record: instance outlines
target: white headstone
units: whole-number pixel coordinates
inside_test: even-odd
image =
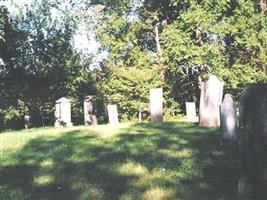
[[[84,99],[84,117],[85,125],[97,125],[97,120],[96,113],[97,115],[96,100],[96,96],[92,95],[88,96]]]
[[[199,126],[202,127],[216,127],[220,126],[220,115],[219,106],[220,106],[222,102],[223,92],[223,82],[219,81],[216,76],[213,75],[212,74],[207,82],[202,82],[201,87],[200,107],[199,108]]]
[[[162,122],[163,120],[163,89],[161,88],[153,88],[155,89],[150,89],[150,105],[151,121],[154,122]]]
[[[107,107],[108,113],[108,117],[110,125],[111,124],[118,124],[119,122],[118,118],[118,114],[117,105],[108,105]]]
[[[58,127],[72,126],[73,125],[71,121],[71,105],[70,100],[64,97],[62,97],[56,101],[55,119],[55,126]]]
[[[188,121],[195,121],[197,120],[196,111],[196,107],[195,102],[186,102],[186,116]]]
[[[30,116],[29,115],[25,115],[24,118],[25,125],[25,129],[28,129],[30,125]]]
[[[223,102],[220,107],[220,126],[222,139],[235,141],[236,139],[237,141],[237,103],[234,102],[230,94],[226,94],[224,98]]]

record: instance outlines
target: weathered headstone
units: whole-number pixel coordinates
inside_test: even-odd
[[[96,115],[97,113],[96,96],[94,95],[89,95],[91,96],[87,96],[84,100],[84,117],[85,125],[97,125],[97,119]]]
[[[220,126],[221,136],[223,140],[236,141],[238,136],[237,135],[237,103],[234,102],[233,99],[230,94],[226,94],[224,98],[223,102],[220,107]]]
[[[71,126],[73,125],[71,121],[71,104],[70,100],[64,97],[62,97],[56,101],[55,120],[55,127],[60,127]]]
[[[118,114],[117,105],[108,105],[107,107],[108,113],[108,117],[110,125],[111,124],[118,124],[119,122],[118,118]]]
[[[154,89],[150,89],[150,107],[151,121],[154,122],[162,122],[163,120],[163,89],[161,88],[152,88]]]
[[[186,102],[186,116],[188,121],[196,121],[197,118],[196,113],[196,107],[195,102]]]
[[[30,116],[29,115],[25,115],[24,117],[25,129],[28,129],[30,126]]]
[[[239,134],[240,138],[239,140],[240,164],[240,177],[238,187],[239,198],[242,199],[267,200],[267,84],[249,84],[244,90],[241,95],[239,105],[240,120],[239,123]]]
[[[223,92],[223,82],[219,81],[216,76],[212,75],[211,75],[208,80],[207,82],[202,82],[201,85],[201,95],[200,99],[199,118],[199,126],[202,127],[218,127],[220,124],[220,114],[219,107],[222,102]]]

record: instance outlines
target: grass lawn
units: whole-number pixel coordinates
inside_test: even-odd
[[[202,129],[193,123],[179,122],[170,122],[161,124],[122,124],[117,127],[107,125],[91,127],[77,127],[57,129],[32,129],[28,131],[8,132],[0,134],[0,200],[11,199],[48,199],[55,200],[78,199],[147,199],[155,200],[160,199],[211,200],[236,199],[238,172],[237,153],[235,147],[228,146],[220,147],[219,142],[219,134],[217,129]]]

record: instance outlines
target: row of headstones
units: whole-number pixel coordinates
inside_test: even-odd
[[[242,92],[239,100],[239,104],[234,102],[230,94],[226,94],[222,103],[223,83],[218,80],[215,76],[211,76],[207,82],[202,83],[201,90],[199,124],[201,127],[220,126],[222,140],[239,141],[231,144],[238,145],[239,150],[240,174],[238,185],[238,193],[239,199],[262,200],[267,199],[267,119],[267,84],[248,84]],[[237,115],[237,106],[239,109],[239,121]]]
[[[222,139],[237,140],[237,103],[234,102],[230,94],[225,95],[222,102],[223,92],[223,84],[216,76],[212,75],[206,82],[202,82],[201,87],[201,92],[199,110],[199,120],[196,114],[196,107],[195,102],[186,102],[186,116],[189,121],[198,121],[200,127],[220,127]]]
[[[71,117],[71,102],[68,98],[63,97],[54,102],[56,103],[55,118],[55,126],[57,127],[68,126],[72,126]],[[161,88],[152,88],[154,89],[150,89],[150,105],[151,121],[154,122],[162,122],[163,120],[163,89]],[[97,123],[97,116],[96,118],[97,111],[96,100],[96,96],[87,96],[84,101],[84,119],[85,125],[96,125]],[[108,106],[107,104],[108,119],[110,124],[118,124],[119,122],[117,105],[113,105],[109,104]]]
[[[55,127],[70,126],[74,125],[73,124],[71,121],[71,101],[68,99],[64,97],[62,97],[55,102]],[[85,125],[95,125],[97,124],[97,120],[96,113],[97,112],[96,105],[96,96],[92,95],[91,96],[87,96],[84,100],[84,119]]]

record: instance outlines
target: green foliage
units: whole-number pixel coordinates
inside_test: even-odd
[[[99,83],[97,84],[98,90],[106,101],[106,102],[118,104],[120,115],[123,120],[130,120],[134,118],[137,118],[139,109],[141,109],[143,113],[143,117],[146,119],[148,118],[149,108],[149,89],[154,87],[160,87],[162,84],[162,80],[160,75],[161,69],[156,67],[148,68],[143,68],[137,67],[131,66],[133,67],[115,67],[110,69],[111,71],[110,75],[106,76],[105,77],[106,73],[100,72],[97,75],[99,79]]]
[[[4,109],[1,109],[0,107],[0,114],[1,112],[0,119],[0,131],[3,130],[10,128],[16,129],[20,129],[24,127],[24,116],[28,111],[27,107],[26,106],[23,101],[19,100],[18,100],[15,105],[12,105]]]
[[[4,22],[4,18],[6,14],[6,9],[4,7],[0,6],[0,40],[3,40],[4,35],[3,26]]]
[[[164,46],[164,60],[165,64],[173,73],[180,74],[180,80],[175,84],[179,86],[187,80],[188,85],[194,84],[197,89],[196,78],[187,79],[192,75],[204,77],[208,73],[213,73],[223,80],[225,84],[226,91],[232,93],[236,98],[246,83],[266,81],[266,46],[264,38],[267,32],[266,25],[266,15],[262,16],[256,8],[254,1],[219,1],[207,0],[205,1],[190,1],[185,9],[180,10],[180,16],[170,25],[165,28],[162,35],[162,42]],[[200,28],[203,35],[199,43],[196,33],[196,28]],[[180,1],[172,1],[177,5],[182,4]],[[188,93],[186,96],[182,96],[183,99],[188,99]],[[196,90],[193,95],[198,97]],[[201,70],[204,68],[208,70]]]
[[[72,96],[75,101],[81,102],[78,106],[74,106],[74,113],[81,114],[82,100],[88,94],[95,92],[91,75],[86,66],[81,66],[79,56],[74,50],[72,43],[72,37],[74,29],[72,22],[68,17],[62,18],[58,21],[52,18],[50,8],[46,1],[35,2],[33,9],[27,10],[25,17],[22,18],[7,14],[4,19],[4,41],[0,41],[0,56],[3,61],[0,72],[1,83],[0,86],[1,103],[2,115],[8,115],[9,111],[9,107],[13,108],[16,104],[16,100],[20,99],[24,104],[27,109],[27,113],[22,113],[18,116],[11,118],[13,119],[18,118],[19,119],[23,118],[24,114],[30,114],[33,126],[38,126],[42,125],[42,117],[50,117],[50,121],[53,121],[54,111],[54,102],[59,98],[63,96]]]
[[[63,10],[60,1],[42,0],[34,2],[31,9],[26,9],[26,16],[21,17],[10,15],[5,8],[0,11],[0,40],[0,56],[3,61],[0,67],[0,94],[2,114],[12,107],[16,107],[18,98],[22,101],[30,114],[38,121],[33,123],[40,126],[40,116],[45,115],[53,116],[54,101],[63,96],[71,96],[73,103],[73,115],[82,116],[82,104],[84,96],[92,94],[97,95],[99,106],[99,117],[105,119],[105,104],[114,102],[118,104],[120,115],[123,120],[136,120],[139,109],[143,110],[144,118],[149,119],[148,92],[151,87],[164,87],[164,98],[165,118],[171,118],[184,112],[184,105],[186,101],[199,101],[200,81],[206,79],[210,74],[214,74],[224,81],[225,92],[231,93],[237,100],[243,87],[246,83],[267,81],[267,14],[265,1],[239,0],[149,0],[140,1],[132,0],[120,0],[65,1],[70,4]],[[101,61],[99,68],[92,71],[87,68],[93,60],[92,54],[82,64],[80,56],[73,48],[73,35],[82,19],[87,25],[88,30],[93,31],[96,39],[100,43],[99,54],[103,51],[108,52],[108,58]],[[62,15],[54,20],[52,16],[52,9],[59,9]]]

